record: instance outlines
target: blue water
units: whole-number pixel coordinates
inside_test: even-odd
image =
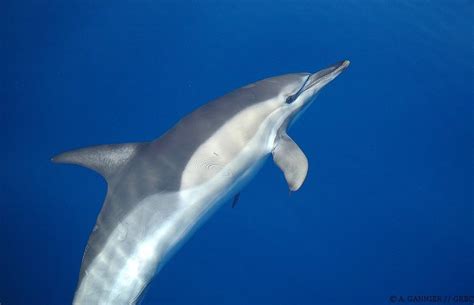
[[[230,202],[217,212],[172,259],[152,283],[143,304],[267,304],[386,304],[391,296],[434,295],[446,296],[474,295],[474,186],[473,35],[474,5],[473,1],[301,1],[177,1],[7,0],[0,3],[1,35],[0,123],[2,140],[0,160],[0,301],[1,305],[68,304],[72,300],[84,248],[102,203],[107,185],[98,174],[79,167],[54,165],[48,161],[54,154],[80,146],[150,140],[161,135],[184,115],[207,101],[261,78],[292,72],[315,71],[346,58],[353,64],[321,93],[315,103],[289,132],[310,159],[309,175],[301,190],[290,195],[280,170],[269,159],[255,180],[243,190],[238,207],[231,209]]]

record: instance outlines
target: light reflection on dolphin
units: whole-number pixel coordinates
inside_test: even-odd
[[[236,90],[201,107],[185,117],[161,137],[151,142],[104,145],[66,152],[53,158],[53,162],[78,164],[96,171],[106,179],[108,186],[106,198],[88,242],[82,262],[78,284],[73,304],[136,304],[154,275],[189,236],[227,199],[234,197],[235,206],[240,191],[260,168],[269,154],[282,171],[291,191],[297,191],[304,181],[308,170],[307,158],[298,146],[286,133],[287,129],[312,102],[319,91],[350,65],[347,60],[313,74],[307,73],[288,74],[259,81]]]

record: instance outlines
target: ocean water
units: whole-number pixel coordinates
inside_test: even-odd
[[[161,135],[184,115],[203,104],[234,89],[263,78],[291,72],[313,72],[346,58],[353,64],[321,92],[318,98],[289,132],[309,158],[309,174],[301,190],[290,195],[280,170],[269,159],[257,177],[243,190],[236,209],[226,203],[169,262],[151,284],[143,304],[237,305],[384,304],[392,302],[391,296],[474,296],[474,110],[474,24],[474,1],[440,1],[356,1],[262,0],[250,1],[177,1],[5,0],[0,3],[1,35],[0,125],[2,138],[0,183],[0,305],[70,304],[76,286],[82,254],[107,189],[102,177],[84,168],[51,164],[49,158],[62,151],[90,145],[151,140]]]

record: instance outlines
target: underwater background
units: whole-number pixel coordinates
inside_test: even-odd
[[[237,207],[225,204],[175,255],[153,281],[142,304],[231,304],[235,305],[384,304],[393,302],[392,296],[474,296],[474,76],[474,1],[355,1],[303,0],[247,1],[177,1],[5,0],[0,3],[1,37],[0,127],[1,131],[0,179],[0,305],[71,304],[82,256],[106,191],[105,181],[97,174],[84,168],[51,164],[50,157],[66,150],[98,144],[149,141],[161,135],[183,116],[207,102],[234,89],[263,78],[291,72],[313,72],[347,58],[351,66],[324,90],[289,132],[309,158],[310,168],[304,187],[290,196],[281,171],[269,159],[257,177],[243,190]]]

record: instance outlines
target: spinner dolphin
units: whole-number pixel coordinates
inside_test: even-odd
[[[250,180],[271,153],[277,166],[282,170],[291,191],[297,191],[304,182],[308,168],[307,158],[299,147],[287,134],[287,129],[312,102],[319,90],[340,74],[350,63],[346,60],[315,73],[298,73],[279,76],[262,80],[238,89],[199,108],[182,119],[164,135],[151,142],[103,145],[65,152],[53,158],[53,162],[77,164],[95,170],[106,179],[108,186],[107,194],[85,250],[73,304],[107,304],[115,305],[136,304],[153,277],[185,240],[226,200],[234,198],[233,206],[237,202],[239,192]]]

